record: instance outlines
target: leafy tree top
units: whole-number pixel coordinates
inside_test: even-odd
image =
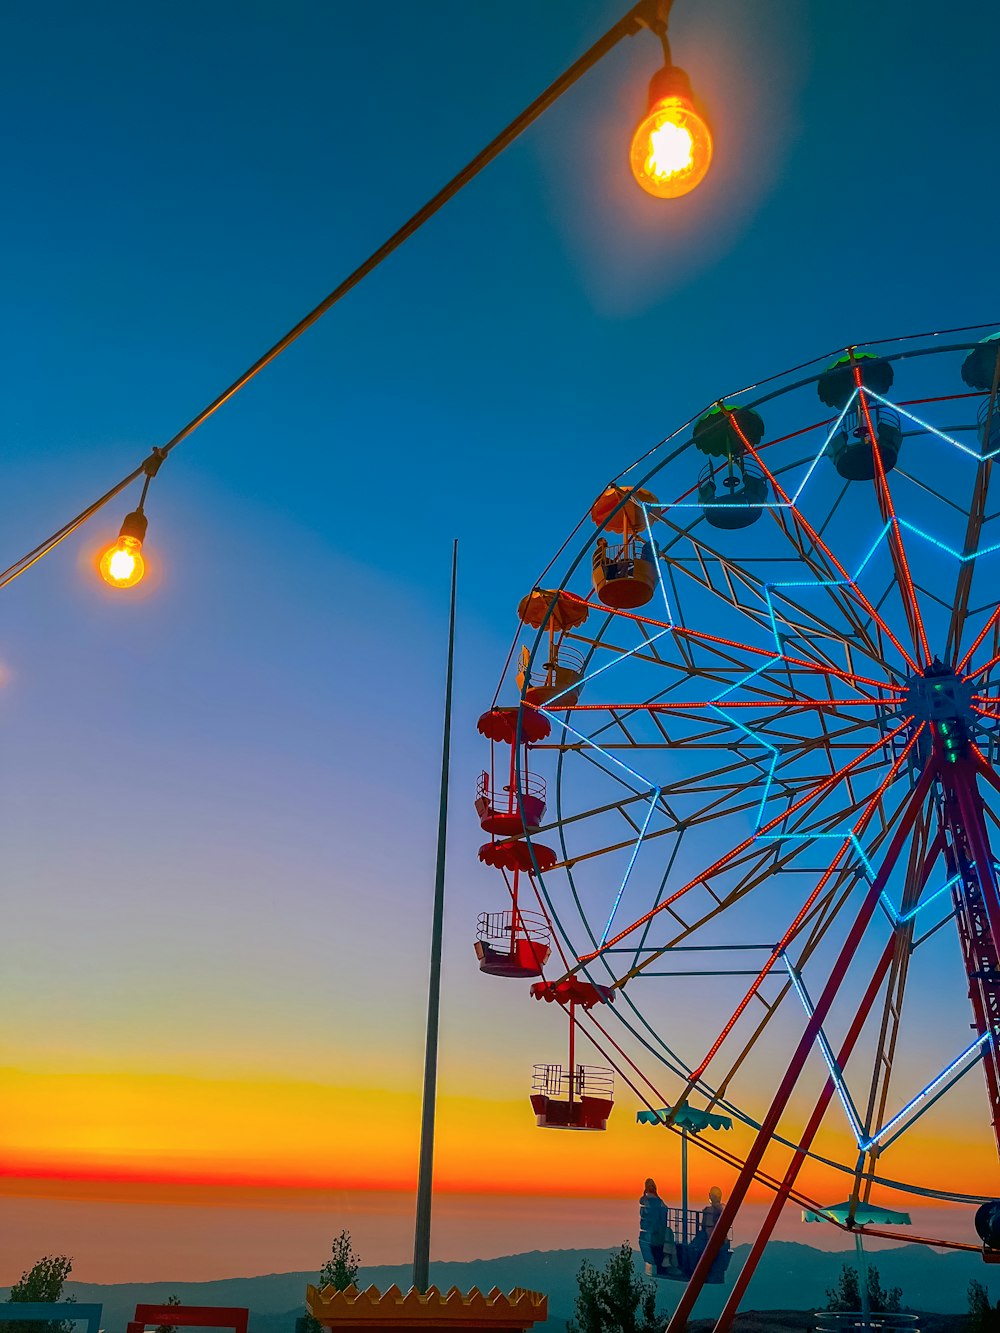
[[[661,1333],[666,1317],[655,1312],[656,1286],[639,1275],[634,1264],[632,1246],[625,1241],[620,1248],[610,1254],[603,1269],[598,1269],[587,1260],[582,1261],[577,1277],[578,1291],[575,1303],[575,1319],[567,1323],[567,1333]]]
[[[50,1255],[39,1259],[30,1269],[23,1272],[20,1280],[10,1288],[9,1302],[59,1302],[62,1298],[63,1287],[72,1269],[72,1258],[62,1255]]]
[[[826,1308],[831,1311],[856,1312],[862,1309],[861,1293],[858,1270],[855,1266],[844,1264],[835,1287],[827,1290],[828,1303]],[[867,1267],[867,1289],[869,1310],[873,1313],[895,1313],[901,1310],[902,1292],[900,1287],[886,1289],[882,1286],[877,1266],[870,1263]]]
[[[353,1251],[350,1232],[343,1229],[331,1244],[331,1256],[323,1265],[319,1274],[319,1287],[330,1285],[339,1290],[343,1290],[355,1283],[360,1269],[360,1257]]]
[[[63,1287],[72,1269],[72,1258],[64,1255],[48,1255],[38,1260],[30,1269],[23,1272],[19,1281],[12,1285],[8,1299],[8,1303],[57,1303],[61,1301],[74,1302],[75,1296],[63,1297]],[[72,1333],[73,1325],[70,1321],[18,1321],[4,1321],[2,1333]]]

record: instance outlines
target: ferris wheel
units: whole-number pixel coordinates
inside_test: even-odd
[[[886,1190],[982,1205],[986,1258],[1000,1250],[1000,1234],[988,1228],[1000,1134],[1000,885],[992,842],[1000,843],[1000,504],[989,483],[1000,444],[1000,335],[983,327],[854,346],[720,399],[600,490],[586,520],[519,605],[520,628],[493,706],[478,723],[492,750],[475,799],[486,842],[479,858],[505,877],[503,906],[481,916],[476,948],[484,973],[528,980],[532,994],[568,1016],[568,1063],[536,1064],[530,1102],[539,1126],[600,1132],[614,1109],[616,1076],[639,1100],[639,1118],[666,1126],[731,1164],[738,1174],[719,1220],[699,1246],[684,1224],[676,1276],[691,1278],[673,1320],[681,1327],[702,1284],[724,1273],[731,1224],[754,1180],[768,1184],[775,1198],[719,1324],[726,1328],[786,1200],[825,1212],[800,1184],[800,1174],[848,1199],[828,1220],[869,1231]],[[982,1153],[980,1193],[956,1188],[949,1162],[913,1148],[925,1133],[935,1142],[960,1103],[963,1131]],[[738,1149],[699,1131],[715,1119],[737,1127]],[[580,1061],[581,1040],[599,1052],[591,1065]]]

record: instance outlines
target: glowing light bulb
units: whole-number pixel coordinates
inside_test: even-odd
[[[103,553],[99,563],[100,574],[109,585],[116,588],[129,588],[134,586],[144,577],[145,565],[141,552],[142,542],[146,532],[147,519],[140,509],[127,515],[124,521],[117,541]]]
[[[649,111],[637,128],[633,137],[630,154],[631,167],[637,183],[648,193],[659,198],[676,198],[690,192],[704,179],[711,163],[713,147],[712,135],[704,118],[695,107],[685,72],[669,66],[655,76],[650,85]]]

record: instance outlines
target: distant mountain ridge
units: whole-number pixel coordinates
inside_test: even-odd
[[[158,1303],[175,1293],[183,1303],[249,1307],[251,1333],[294,1333],[294,1318],[302,1313],[306,1284],[317,1280],[315,1271],[228,1278],[205,1282],[172,1281],[114,1284],[68,1283],[66,1291],[79,1301],[103,1303],[103,1326],[107,1333],[122,1333],[138,1302]],[[430,1281],[444,1291],[454,1285],[462,1289],[523,1286],[547,1293],[550,1302],[546,1333],[562,1333],[573,1310],[577,1272],[582,1259],[603,1265],[610,1249],[546,1250],[465,1262],[439,1262],[430,1264]],[[1000,1276],[991,1284],[991,1272],[975,1254],[956,1252],[942,1254],[915,1244],[877,1252],[873,1257],[885,1286],[901,1286],[905,1305],[916,1310],[958,1314],[967,1309],[966,1291],[972,1277],[994,1288],[993,1300],[1000,1296]],[[854,1251],[823,1252],[803,1244],[779,1241],[769,1244],[743,1304],[746,1310],[806,1310],[825,1306],[827,1288],[834,1286],[843,1263],[855,1263]],[[706,1288],[694,1311],[695,1319],[718,1314],[750,1247],[735,1248],[726,1286]],[[383,1290],[394,1282],[405,1290],[410,1284],[410,1265],[363,1267],[358,1285],[374,1284]],[[671,1310],[681,1289],[680,1283],[659,1282],[659,1306]],[[6,1299],[10,1289],[0,1289],[0,1298]]]

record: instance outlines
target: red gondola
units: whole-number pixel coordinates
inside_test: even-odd
[[[516,895],[517,887],[515,876],[514,905],[511,910],[480,914],[475,949],[480,962],[480,970],[489,975],[522,979],[540,975],[550,955],[550,933],[545,917],[540,913],[523,911],[517,906]]]
[[[531,872],[536,869],[543,874],[555,866],[557,858],[554,850],[533,840],[530,845],[525,841],[512,839],[486,843],[480,847],[478,855],[480,861],[487,865],[512,872],[519,870]]]
[[[531,1102],[538,1127],[595,1131],[604,1130],[613,1106],[613,1073],[609,1069],[577,1064],[575,1056],[576,1021],[575,1012],[577,1005],[588,1011],[596,1004],[613,1002],[613,993],[609,988],[572,976],[557,982],[538,982],[530,988],[534,998],[563,1005],[569,1013],[569,1057],[566,1069],[560,1064],[535,1064]]]
[[[544,778],[522,772],[519,784],[516,778],[498,790],[491,786],[490,773],[484,770],[481,774],[477,786],[476,809],[483,831],[506,837],[514,836],[538,829],[544,816],[546,804],[546,790]]]
[[[535,1064],[534,1069],[531,1103],[539,1127],[579,1130],[604,1131],[613,1106],[613,1073],[609,1069],[573,1064],[567,1070],[558,1064]]]

